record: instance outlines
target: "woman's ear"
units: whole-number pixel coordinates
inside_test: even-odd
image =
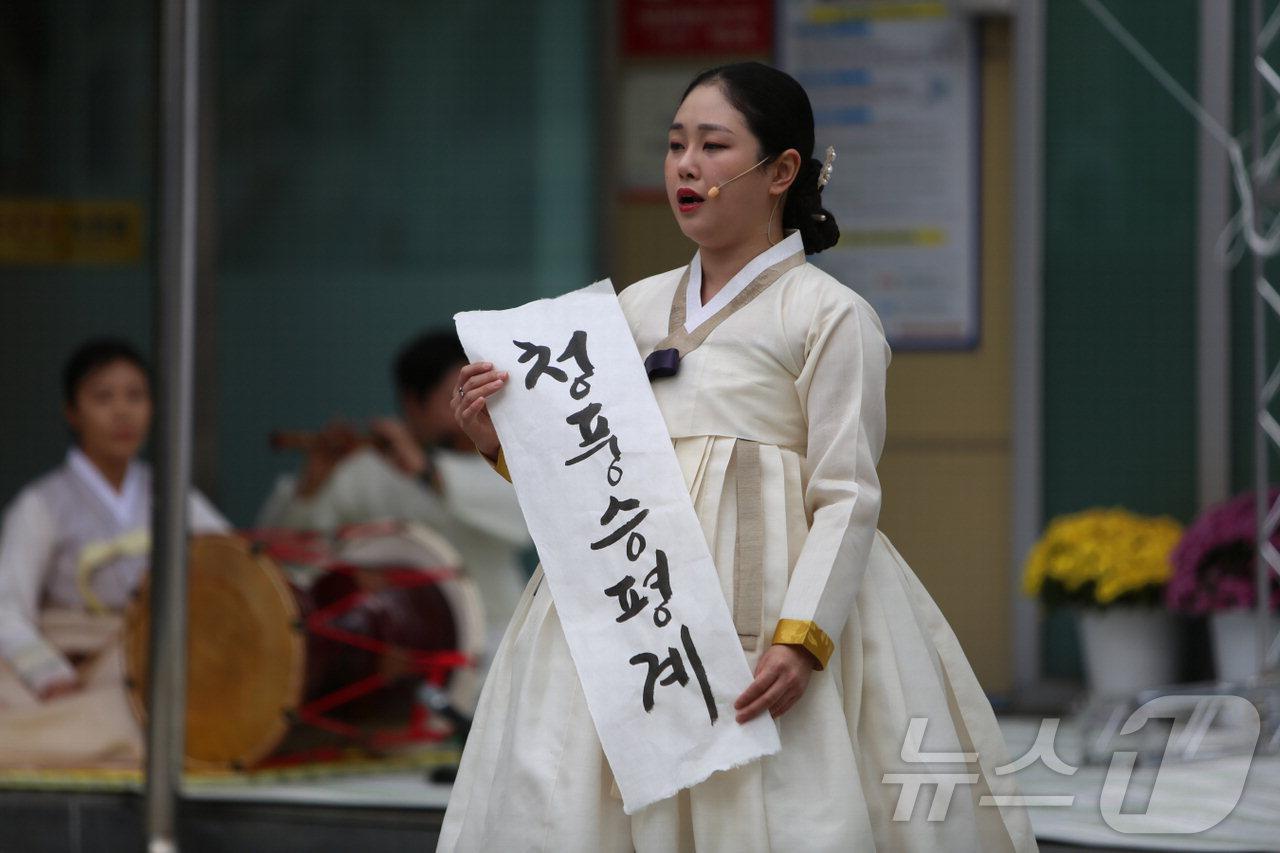
[[[795,180],[800,170],[801,160],[799,152],[795,149],[787,149],[776,158],[771,165],[772,173],[769,190],[771,195],[780,195],[786,192]]]

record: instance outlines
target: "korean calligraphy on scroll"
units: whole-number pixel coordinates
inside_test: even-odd
[[[510,373],[508,385],[490,400],[489,408],[573,658],[595,726],[629,814],[721,771],[778,751],[778,735],[768,714],[739,726],[731,705],[752,679],[660,411],[612,286],[607,281],[561,296],[502,311],[457,314],[458,333],[471,361],[485,360]]]

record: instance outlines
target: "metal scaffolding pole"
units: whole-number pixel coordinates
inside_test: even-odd
[[[1014,303],[1013,450],[1012,518],[1013,554],[1009,578],[1013,604],[1014,664],[1015,696],[1024,697],[1039,689],[1041,677],[1040,607],[1022,593],[1022,562],[1035,544],[1043,524],[1043,339],[1043,270],[1044,100],[1046,0],[1023,0],[1015,6],[1013,55],[1015,80],[1014,123],[1015,144],[1014,181]]]
[[[160,80],[158,241],[159,257],[156,310],[157,421],[151,557],[151,619],[146,776],[146,809],[148,848],[151,853],[177,851],[176,808],[185,744],[185,715],[187,508],[191,469],[196,257],[199,0],[162,0],[160,11]]]
[[[1266,324],[1269,312],[1280,316],[1280,296],[1267,278],[1264,253],[1251,243],[1253,294],[1253,365],[1256,412],[1253,447],[1255,488],[1256,554],[1257,675],[1260,679],[1270,669],[1269,652],[1275,640],[1270,629],[1269,589],[1272,571],[1280,573],[1280,554],[1269,542],[1280,519],[1280,501],[1272,507],[1269,497],[1269,443],[1280,447],[1280,426],[1270,412],[1270,405],[1280,387],[1280,365],[1268,372]],[[1251,123],[1250,128],[1251,161],[1256,164],[1264,155],[1264,77],[1274,73],[1264,56],[1270,37],[1264,37],[1262,0],[1251,0],[1249,33],[1254,53],[1253,72],[1250,76]],[[1274,177],[1255,168],[1249,172],[1252,189],[1251,212],[1255,230],[1263,232],[1262,199],[1267,198]]]

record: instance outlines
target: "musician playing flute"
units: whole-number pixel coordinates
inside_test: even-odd
[[[258,517],[259,526],[331,531],[344,525],[383,520],[422,522],[444,536],[461,554],[465,570],[478,589],[485,612],[489,653],[496,648],[528,578],[523,556],[531,541],[512,488],[488,466],[453,416],[450,400],[466,357],[452,329],[427,331],[406,344],[397,355],[392,370],[401,416],[374,419],[364,435],[348,423],[336,422],[304,442],[308,454],[297,475],[281,476]]]

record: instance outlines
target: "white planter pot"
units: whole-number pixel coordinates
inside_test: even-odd
[[[1255,676],[1258,671],[1258,664],[1255,611],[1240,609],[1215,612],[1210,615],[1210,626],[1216,674],[1219,680],[1230,682],[1243,682]],[[1280,617],[1273,613],[1269,620],[1269,634],[1273,641],[1280,632]]]
[[[1113,607],[1105,610],[1086,609],[1080,612],[1079,624],[1084,653],[1086,673],[1090,689],[1096,695],[1129,695],[1139,691],[1171,683],[1175,674],[1175,624],[1171,613],[1157,608]]]

